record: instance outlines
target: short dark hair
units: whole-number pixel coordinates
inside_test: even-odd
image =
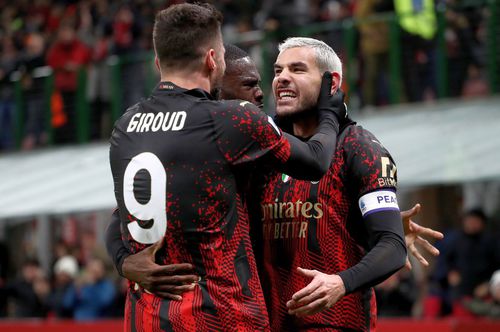
[[[40,263],[39,263],[38,259],[37,259],[33,257],[27,257],[23,262],[22,266],[26,267],[30,266],[31,267],[40,267]]]
[[[192,4],[185,3],[174,5],[157,13],[153,30],[153,42],[156,53],[162,68],[170,68],[180,66],[187,66],[191,65],[203,55],[205,47],[212,46],[214,41],[221,37],[220,28],[222,21],[222,15],[216,8],[209,4]]]
[[[238,60],[247,57],[249,57],[249,54],[245,51],[237,46],[236,45],[227,43],[228,44],[224,44],[225,50],[225,59],[226,63],[229,62]]]
[[[484,211],[480,208],[474,208],[469,210],[464,213],[464,217],[474,217],[478,218],[484,223],[488,222],[488,218]]]

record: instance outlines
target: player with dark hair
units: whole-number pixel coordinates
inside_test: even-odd
[[[260,75],[254,63],[247,52],[232,44],[226,44],[225,47],[226,51],[225,55],[226,67],[226,71],[222,83],[220,98],[225,100],[238,99],[248,101],[262,109],[263,107],[263,93],[260,87],[261,79]]]
[[[187,262],[193,265],[200,279],[194,289],[183,296],[181,301],[166,300],[147,292],[138,283],[130,282],[125,311],[125,322],[127,329],[144,331],[265,330],[269,327],[265,305],[248,232],[248,215],[242,192],[246,182],[249,165],[258,160],[300,178],[314,180],[321,178],[328,168],[334,151],[339,119],[346,117],[341,95],[330,96],[331,74],[324,74],[317,109],[320,120],[317,132],[306,142],[282,133],[267,115],[249,102],[235,101],[217,102],[208,92],[219,86],[225,69],[224,50],[220,29],[221,15],[210,5],[180,4],[157,13],[153,34],[156,62],[161,74],[161,81],[150,97],[131,107],[116,123],[111,137],[110,160],[124,239],[129,251],[135,253],[164,238],[164,244],[156,253],[156,259],[163,264]]]

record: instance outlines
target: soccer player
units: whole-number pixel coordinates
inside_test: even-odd
[[[226,70],[222,80],[222,85],[220,91],[219,97],[225,100],[238,99],[250,102],[262,109],[263,107],[263,99],[264,95],[260,86],[261,78],[259,73],[253,61],[250,57],[247,52],[232,44],[225,44],[225,51]]]
[[[123,233],[130,251],[136,253],[163,238],[166,246],[156,252],[157,260],[163,264],[185,262],[192,263],[201,279],[194,290],[183,296],[182,302],[164,300],[145,291],[136,283],[130,283],[125,311],[125,322],[128,329],[150,331],[162,330],[171,331],[229,330],[255,331],[268,329],[267,315],[248,232],[248,218],[242,196],[249,164],[258,160],[300,178],[311,180],[319,179],[327,170],[334,152],[339,120],[345,118],[345,109],[340,95],[330,96],[331,74],[324,74],[317,107],[320,121],[316,132],[306,143],[290,135],[283,135],[270,118],[249,102],[234,101],[218,102],[208,92],[217,87],[224,73],[224,50],[220,29],[221,15],[210,5],[181,4],[173,6],[158,13],[154,26],[153,37],[157,65],[161,74],[161,81],[148,99],[133,106],[116,122],[110,141],[110,161]]]
[[[114,210],[112,220],[106,232],[106,246],[120,275],[139,284],[149,291],[165,298],[176,300],[182,300],[181,294],[195,288],[195,283],[200,278],[194,274],[193,265],[188,263],[160,265],[155,262],[155,252],[162,247],[162,240],[142,251],[132,255],[122,241],[121,232],[121,222],[118,210]],[[263,107],[263,93],[260,85],[261,77],[253,61],[247,52],[232,44],[224,44],[225,50],[224,56],[226,67],[221,86],[216,93],[218,97],[225,100],[236,99],[250,102],[259,108]]]
[[[352,122],[342,126],[333,160],[329,172],[319,181],[300,181],[278,170],[264,175],[264,186],[258,201],[262,225],[264,274],[263,285],[267,298],[272,331],[322,330],[327,331],[369,331],[375,324],[376,317],[374,293],[372,287],[405,265],[406,249],[396,193],[396,167],[391,156],[375,136],[365,129]],[[326,70],[333,72],[332,90],[338,90],[342,79],[342,66],[339,58],[331,48],[321,41],[309,38],[289,38],[278,47],[280,52],[274,66],[273,94],[276,100],[276,111],[279,118],[290,123],[288,127],[295,136],[305,139],[313,134],[317,125],[317,118],[313,110],[314,98],[318,96],[321,71]]]

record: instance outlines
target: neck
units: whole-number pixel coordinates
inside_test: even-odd
[[[313,115],[300,118],[293,121],[293,132],[294,136],[300,137],[303,138],[307,138],[313,136],[318,126],[318,120],[316,115],[315,114]]]
[[[178,86],[188,90],[193,89],[203,89],[204,91],[211,92],[211,83],[209,77],[200,72],[194,72],[180,71],[178,72],[169,72],[168,74],[164,73],[161,74],[161,81],[163,82],[168,81],[173,83]]]

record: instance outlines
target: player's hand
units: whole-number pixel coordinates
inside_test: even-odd
[[[337,275],[330,275],[314,270],[303,269],[299,267],[298,272],[304,276],[312,278],[311,282],[305,287],[293,295],[291,300],[287,302],[288,313],[300,316],[312,315],[330,308],[345,295],[345,288],[342,279]]]
[[[421,236],[426,236],[435,239],[441,239],[445,236],[442,233],[426,227],[421,226],[411,220],[411,218],[417,215],[421,208],[420,204],[415,204],[410,210],[402,211],[401,216],[403,222],[406,245],[409,251],[422,265],[427,266],[429,265],[428,261],[424,258],[415,244],[418,244],[429,253],[434,256],[439,256],[439,250],[432,245],[425,239]],[[406,267],[410,269],[412,268],[411,263],[407,257],[406,263]]]
[[[334,113],[340,124],[347,116],[347,109],[344,101],[345,93],[339,88],[334,95],[331,94],[332,82],[332,76],[331,72],[325,72],[322,77],[320,91],[317,104],[319,113],[320,121],[325,112],[328,113]]]
[[[187,263],[167,265],[163,266],[155,263],[155,253],[162,247],[163,239],[140,252],[125,258],[122,267],[122,273],[128,279],[135,282],[148,291],[161,297],[173,300],[182,300],[181,294],[187,291],[193,290],[199,277],[193,274],[194,268],[192,265]]]

